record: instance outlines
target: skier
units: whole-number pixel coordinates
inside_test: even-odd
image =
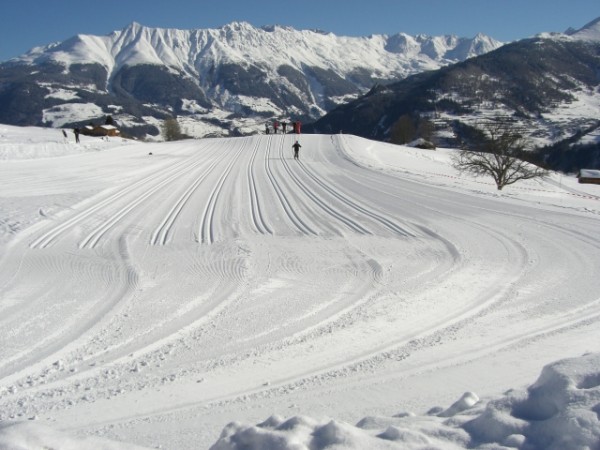
[[[282,128],[282,133],[285,134],[286,134],[287,122],[283,121],[281,124]]]
[[[276,119],[273,124],[274,134],[277,134],[279,125],[279,123]]]
[[[297,140],[296,141],[292,146],[292,147],[294,151],[294,159],[299,159],[299,150],[301,147],[301,146]]]
[[[80,134],[80,130],[79,128],[75,128],[73,131],[75,136],[75,140],[77,144],[78,143],[80,142],[79,136]]]
[[[269,125],[268,123],[266,124],[265,125],[265,134],[267,134],[267,136],[270,132]]]

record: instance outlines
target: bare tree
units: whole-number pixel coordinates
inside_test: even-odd
[[[392,143],[399,144],[405,144],[415,139],[416,135],[416,128],[413,120],[407,113],[398,119],[392,126],[390,132],[390,139]]]
[[[417,131],[416,133],[418,137],[424,139],[428,141],[433,141],[434,134],[435,130],[435,126],[433,122],[425,117],[421,117],[417,123]]]
[[[514,124],[505,120],[497,119],[483,125],[480,136],[475,143],[476,150],[463,149],[453,157],[453,166],[460,171],[472,174],[476,176],[491,176],[494,180],[499,191],[506,186],[521,180],[539,178],[547,175],[547,171],[521,159],[525,148],[525,140]]]

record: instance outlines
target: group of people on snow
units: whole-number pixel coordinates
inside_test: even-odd
[[[288,125],[292,128],[292,133],[297,134],[301,134],[301,122],[297,120],[289,123],[285,121],[278,122],[278,120],[274,120],[272,124],[268,122],[265,125],[265,134],[270,134],[272,130],[272,132],[277,135],[280,129],[282,134],[287,134]]]
[[[277,134],[281,128],[281,134],[287,134],[288,125],[292,127],[292,134],[301,134],[301,122],[298,120],[288,123],[284,121],[279,122],[278,120],[274,120],[271,125],[268,121],[265,125],[265,134],[270,134],[272,129],[273,134]],[[292,146],[294,154],[294,159],[299,160],[299,152],[301,145],[297,139]]]

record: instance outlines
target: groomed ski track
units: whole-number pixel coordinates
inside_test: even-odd
[[[465,373],[487,370],[495,364],[514,364],[511,348],[531,357],[523,368],[523,381],[538,373],[548,347],[554,346],[553,359],[586,351],[585,337],[600,321],[600,229],[597,218],[440,188],[376,165],[369,167],[353,157],[367,141],[345,135],[303,135],[299,162],[292,159],[293,134],[161,143],[119,156],[119,150],[69,157],[74,170],[65,177],[64,161],[48,160],[25,173],[6,174],[7,182],[24,185],[34,179],[32,190],[43,188],[77,192],[77,203],[17,235],[0,258],[0,384],[0,418],[41,418],[65,427],[147,445],[161,444],[167,448],[207,448],[229,420],[259,421],[274,413],[333,415],[350,421],[367,415],[376,404],[395,409],[429,407],[426,394],[416,392],[425,379],[454,385],[446,394],[451,401],[460,396]],[[493,372],[483,390],[493,391]]]

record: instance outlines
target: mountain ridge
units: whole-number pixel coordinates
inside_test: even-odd
[[[184,69],[186,64],[194,63],[195,57],[215,42],[225,43],[233,51],[226,55],[233,59],[236,50],[242,52],[237,55],[242,61],[248,55],[261,62],[269,59],[263,55],[273,56],[271,52],[263,51],[270,46],[302,44],[303,39],[299,39],[299,35],[304,37],[310,35],[311,39],[319,39],[321,45],[338,42],[355,45],[382,42],[386,51],[393,54],[403,54],[412,58],[420,53],[432,59],[444,58],[450,61],[467,58],[500,46],[501,42],[481,33],[472,38],[459,37],[453,34],[436,36],[421,34],[413,36],[403,33],[397,33],[392,35],[378,34],[357,37],[349,36],[339,36],[332,33],[314,30],[297,30],[291,27],[275,25],[256,27],[244,21],[229,23],[220,28],[199,29],[185,30],[173,28],[147,27],[137,22],[133,22],[121,30],[112,32],[103,36],[84,34],[78,34],[64,41],[34,48],[22,55],[12,58],[8,62],[26,62],[32,64],[38,62],[40,57],[66,63],[85,63],[98,62],[98,50],[104,45],[102,60],[107,67],[142,64],[168,64]],[[407,46],[399,51],[391,45],[387,45],[387,40],[407,40]],[[62,51],[68,43],[73,45],[69,53],[75,53],[76,58],[68,58]],[[122,49],[126,47],[129,52],[135,41],[134,55],[127,54],[123,55]],[[188,49],[192,57],[184,58],[178,49]],[[187,47],[181,45],[190,42],[202,51],[194,53],[191,45]],[[254,52],[248,51],[256,47],[257,43],[261,45],[260,51]],[[241,40],[248,40],[254,47],[245,46]],[[334,59],[332,66],[340,66],[340,59]],[[85,52],[77,52],[81,46],[87,47]],[[264,39],[270,35],[276,35],[274,40]],[[138,44],[153,44],[144,49]],[[136,60],[135,56],[141,56],[140,60]]]
[[[24,81],[35,84],[34,90],[39,91],[37,104],[18,95],[18,101],[13,104],[21,121],[14,121],[9,111],[0,112],[0,121],[13,120],[12,124],[64,126],[88,119],[75,111],[86,99],[100,108],[87,108],[101,114],[111,114],[126,125],[155,124],[167,115],[190,116],[214,125],[225,134],[246,134],[265,118],[293,116],[308,121],[317,119],[333,107],[366,92],[376,83],[388,83],[425,70],[433,70],[499,47],[503,44],[481,33],[471,39],[454,36],[412,36],[402,33],[361,37],[338,36],[328,32],[297,29],[275,25],[258,28],[246,22],[233,22],[220,28],[187,30],[146,27],[134,21],[121,30],[102,36],[79,34],[61,42],[35,48],[0,65],[1,97],[9,95],[6,86],[17,86]],[[32,75],[27,67],[37,66],[53,76]],[[58,91],[70,93],[71,100],[60,102],[56,95]],[[29,111],[18,110],[18,103],[25,100]],[[259,119],[248,129],[247,118],[255,116]],[[106,109],[112,103],[119,111]]]

